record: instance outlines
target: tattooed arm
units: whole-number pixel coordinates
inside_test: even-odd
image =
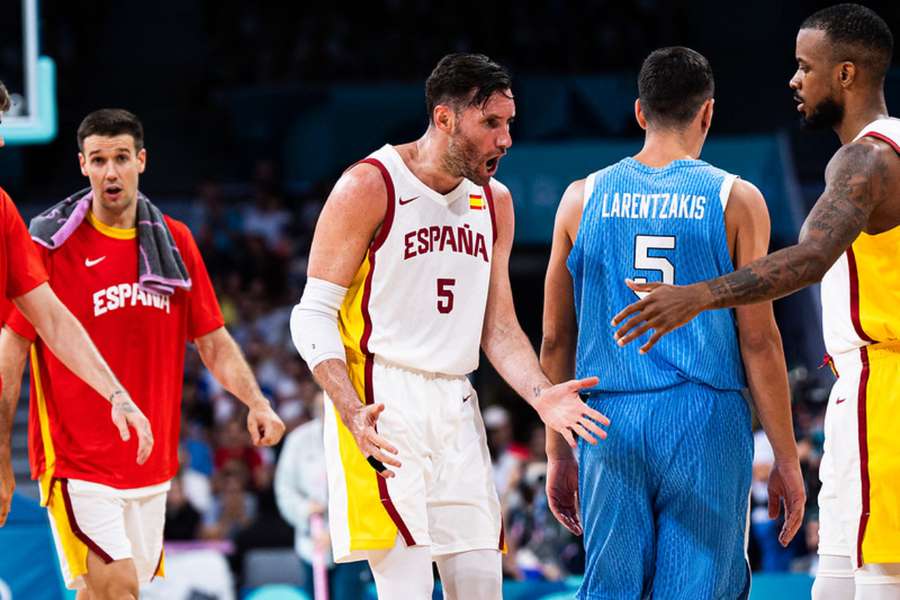
[[[658,283],[644,284],[628,283],[633,290],[652,292],[643,299],[627,307],[613,318],[613,326],[620,326],[615,335],[620,345],[628,344],[653,328],[654,333],[641,349],[642,354],[647,351],[664,335],[689,321],[703,310],[729,307],[777,299],[821,280],[825,273],[865,228],[873,211],[885,199],[887,172],[884,149],[873,143],[864,141],[843,146],[831,160],[826,170],[826,187],[802,227],[798,243],[761,258],[725,276],[686,286],[672,286]]]

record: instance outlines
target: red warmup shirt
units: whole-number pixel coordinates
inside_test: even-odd
[[[54,291],[84,326],[107,363],[151,423],[155,445],[145,465],[136,464],[137,437],[132,429],[130,441],[123,443],[110,417],[110,404],[64,366],[38,338],[32,349],[29,442],[32,477],[46,483],[50,477],[79,479],[123,489],[143,487],[168,481],[176,475],[184,360],[186,342],[216,330],[224,323],[206,268],[192,235],[184,223],[165,217],[192,280],[192,290],[177,289],[173,295],[165,296],[141,290],[138,284],[138,244],[135,230],[117,229],[102,225],[91,214],[57,250],[40,249]],[[19,312],[14,310],[7,324],[20,335],[34,340],[37,334]]]
[[[12,308],[10,300],[26,293],[48,280],[47,272],[25,226],[19,213],[8,194],[0,187],[0,324],[4,321]]]

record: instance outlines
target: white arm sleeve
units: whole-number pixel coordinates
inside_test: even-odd
[[[349,289],[321,279],[309,278],[300,301],[293,309],[290,320],[290,326],[293,343],[312,371],[320,363],[329,359],[336,359],[346,362],[345,350],[338,330],[337,315]]]

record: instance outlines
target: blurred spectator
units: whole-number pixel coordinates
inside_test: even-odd
[[[295,529],[295,549],[300,558],[304,572],[305,587],[311,599],[315,597],[313,567],[314,562],[318,559],[327,567],[329,596],[336,599],[364,597],[369,570],[366,561],[338,564],[333,562],[327,517],[327,497],[328,487],[324,451],[322,409],[323,396],[320,392],[315,396],[312,420],[297,428],[287,436],[276,470],[274,487],[277,503],[282,515]]]
[[[202,535],[205,539],[223,540],[228,539],[234,540],[238,534],[252,523],[255,517],[258,503],[257,498],[246,489],[246,472],[238,461],[232,461],[224,471],[217,473],[215,489],[216,495],[210,508],[204,515]]]
[[[166,498],[166,511],[164,531],[164,540],[171,541],[192,540],[197,538],[202,515],[188,500],[183,491],[181,477],[176,477],[171,482],[171,486]]]
[[[488,439],[488,446],[492,460],[495,484],[502,504],[511,486],[519,470],[524,454],[521,449],[515,447],[513,441],[513,430],[508,411],[501,406],[493,405],[484,410],[483,417]]]
[[[228,420],[219,432],[219,443],[214,455],[215,468],[221,470],[231,463],[238,463],[249,475],[252,486],[258,490],[266,489],[271,482],[272,469],[270,464],[266,464],[263,453],[260,449],[253,446],[245,425],[245,419],[241,416]]]
[[[200,514],[204,514],[210,510],[213,501],[210,478],[193,468],[191,456],[185,445],[180,445],[179,450],[179,456],[180,468],[178,478],[181,492],[195,510]]]

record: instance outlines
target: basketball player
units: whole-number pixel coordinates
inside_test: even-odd
[[[431,599],[433,583],[431,562],[436,560],[447,599],[500,599],[503,538],[499,504],[476,393],[465,376],[478,366],[479,345],[505,380],[535,408],[542,420],[573,444],[575,434],[594,444],[608,420],[579,400],[578,390],[596,384],[596,377],[551,386],[517,320],[510,290],[508,263],[513,237],[513,209],[509,190],[492,178],[511,143],[510,126],[515,114],[510,78],[504,69],[482,55],[452,54],[442,58],[426,82],[427,132],[414,143],[386,145],[344,173],[330,195],[316,226],[304,295],[292,315],[293,340],[327,394],[325,428],[331,538],[336,561],[369,560],[380,598]]]
[[[633,284],[633,289],[651,294],[620,312],[612,322],[620,327],[616,333],[621,345],[638,338],[651,328],[655,331],[642,347],[646,351],[663,335],[692,319],[702,310],[769,301],[820,281],[826,347],[839,377],[832,390],[826,414],[825,448],[821,466],[819,569],[813,591],[815,600],[900,598],[900,442],[895,432],[900,406],[900,316],[900,270],[900,120],[889,118],[883,92],[884,79],[892,59],[893,37],[886,23],[872,11],[856,4],[842,4],[818,11],[803,22],[795,43],[798,69],[789,83],[806,125],[833,128],[843,144],[825,169],[826,188],[804,223],[798,244],[773,253],[723,277],[682,287],[661,284]]]
[[[157,436],[157,449],[143,466],[136,467],[115,447],[98,414],[101,408],[85,385],[71,375],[19,314],[13,312],[3,333],[7,340],[0,362],[0,373],[8,382],[19,381],[31,342],[31,417],[29,442],[33,476],[40,481],[42,505],[47,506],[61,566],[68,587],[78,589],[79,600],[138,598],[139,584],[163,573],[163,535],[166,490],[177,471],[181,395],[186,341],[194,341],[205,365],[223,386],[249,407],[248,428],[255,445],[272,445],[280,440],[284,427],[261,393],[251,371],[224,325],[221,312],[199,250],[186,225],[160,213],[138,190],[138,180],[147,163],[141,123],[133,114],[115,108],[91,112],[81,123],[77,134],[81,171],[90,181],[90,191],[74,196],[75,210],[66,202],[54,207],[53,216],[64,214],[67,237],[52,249],[41,245],[40,252],[54,288],[85,325],[109,360],[113,369],[133,391],[137,405],[146,411]],[[139,261],[151,261],[155,250],[163,262],[167,253],[184,272],[184,277],[139,276]],[[42,239],[35,218],[31,231],[37,241]]]
[[[41,335],[63,364],[112,405],[111,414],[113,423],[123,441],[130,440],[129,425],[137,432],[137,464],[144,464],[153,448],[153,438],[149,421],[137,407],[109,368],[80,323],[62,303],[47,283],[47,272],[14,204],[5,191],[0,187],[0,324],[4,321],[14,304]],[[0,406],[0,526],[4,525],[9,511],[15,484],[10,452],[10,436],[20,386],[15,379],[7,379],[7,391]],[[10,108],[10,98],[5,87],[0,81],[0,116]],[[4,356],[8,348],[0,341],[0,356]],[[98,403],[98,411],[105,407]],[[0,148],[4,145],[0,135]]]
[[[570,185],[559,206],[545,288],[544,339],[540,362],[553,381],[597,371],[601,382],[590,390],[589,405],[612,419],[607,441],[596,447],[580,445],[578,461],[556,432],[548,432],[548,500],[556,517],[575,534],[582,534],[577,505],[583,517],[587,567],[578,598],[747,598],[750,580],[745,545],[753,445],[749,409],[739,391],[748,385],[777,457],[769,482],[773,502],[786,493],[791,501],[781,540],[786,545],[801,525],[805,498],[791,421],[787,377],[780,337],[770,303],[710,313],[641,361],[636,351],[621,351],[604,332],[616,309],[635,295],[623,282],[626,276],[690,282],[729,272],[765,254],[769,239],[769,219],[764,199],[753,185],[698,159],[712,121],[714,81],[708,60],[689,48],[673,47],[653,51],[640,69],[635,115],[646,134],[643,150]]]

